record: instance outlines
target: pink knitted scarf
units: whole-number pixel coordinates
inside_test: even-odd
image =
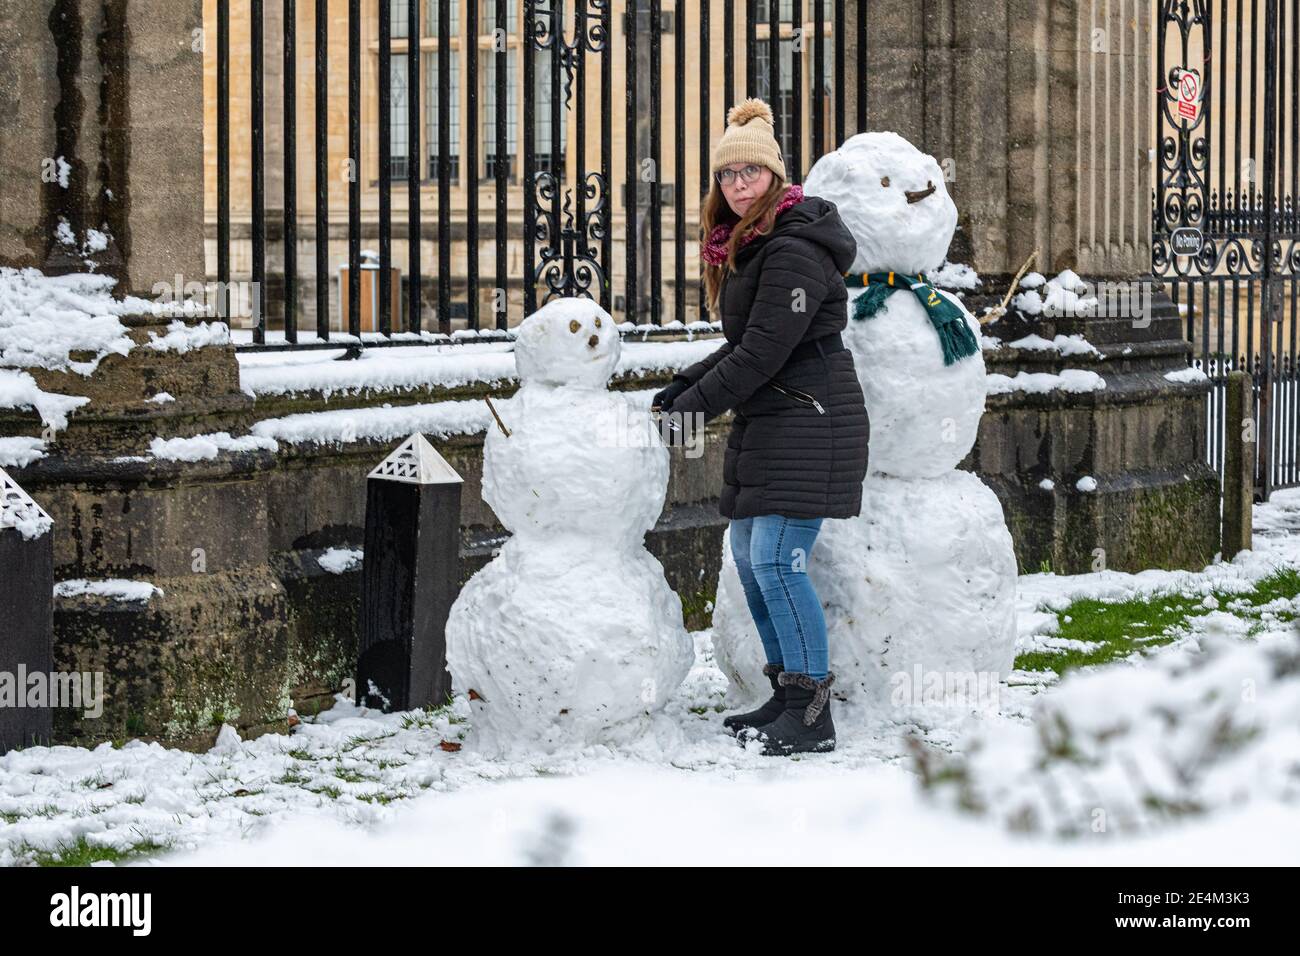
[[[721,265],[727,261],[727,246],[734,224],[724,223],[715,226],[701,247],[701,258],[710,265]],[[803,200],[804,194],[801,186],[796,184],[790,186],[776,206],[774,218],[787,209]],[[758,234],[756,227],[740,239],[738,249],[754,239]]]

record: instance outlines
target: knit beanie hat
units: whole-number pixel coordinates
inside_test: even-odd
[[[744,162],[767,167],[784,180],[788,178],[779,146],[774,134],[774,123],[772,110],[766,102],[758,98],[750,98],[732,107],[727,114],[727,127],[713,150],[711,171],[715,172],[732,163]]]

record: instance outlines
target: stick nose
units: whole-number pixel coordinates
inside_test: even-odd
[[[905,191],[908,203],[912,204],[922,200],[936,191],[936,188],[932,181],[927,181],[927,188],[923,190],[913,191]]]

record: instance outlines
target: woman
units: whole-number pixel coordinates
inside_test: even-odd
[[[769,106],[753,98],[734,107],[712,157],[713,181],[702,212],[705,291],[711,310],[720,311],[726,344],[680,373],[651,403],[689,426],[735,410],[726,448],[719,511],[730,520],[730,542],[748,606],[763,643],[773,696],[755,711],[727,717],[723,724],[743,740],[759,739],[766,755],[833,750],[836,738],[830,709],[827,634],[821,603],[805,570],[823,519],[858,516],[867,464],[868,418],[853,359],[839,337],[847,321],[847,292],[842,276],[856,255],[856,244],[833,204],[788,184]]]

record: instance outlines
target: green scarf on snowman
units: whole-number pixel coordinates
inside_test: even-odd
[[[924,308],[939,337],[945,365],[951,365],[963,358],[976,354],[980,351],[978,342],[967,324],[962,310],[944,296],[919,273],[915,275],[891,272],[863,274],[845,274],[846,286],[866,289],[854,302],[853,318],[859,320],[867,319],[875,315],[894,291],[909,289]]]

